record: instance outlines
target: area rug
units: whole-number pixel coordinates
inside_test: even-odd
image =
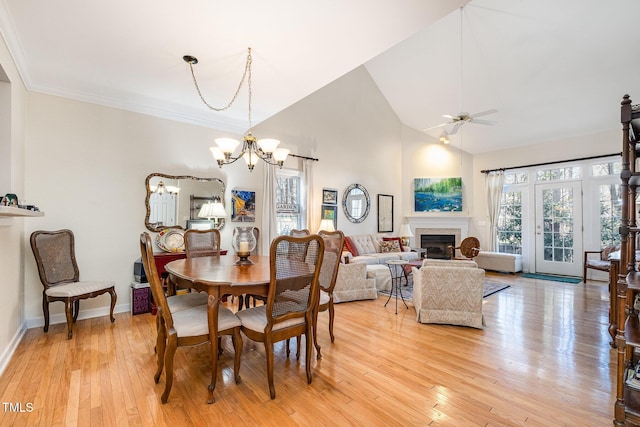
[[[581,278],[564,276],[560,276],[540,274],[528,273],[523,273],[520,277],[542,280],[554,281],[567,283],[571,283],[576,284],[581,282],[582,280]]]
[[[486,281],[484,283],[483,295],[483,299],[487,297],[510,287],[511,286],[502,283]],[[405,300],[410,301],[413,299],[413,284],[411,280],[409,280],[409,284],[401,286],[401,293]],[[390,296],[390,291],[380,291],[378,293],[386,296]],[[395,297],[395,292],[393,296]]]

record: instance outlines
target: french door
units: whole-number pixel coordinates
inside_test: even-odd
[[[536,273],[553,274],[573,276],[581,276],[582,264],[582,201],[581,182],[536,183],[535,214],[536,233],[535,237],[536,265]]]

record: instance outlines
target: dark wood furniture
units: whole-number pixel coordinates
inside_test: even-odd
[[[455,247],[453,246],[449,246],[451,259],[472,259],[477,256],[480,250],[480,244],[479,240],[475,237],[468,237],[463,239],[459,246]],[[457,258],[455,252],[457,248],[464,257],[465,258]]]
[[[640,323],[638,319],[638,309],[635,299],[640,292],[640,272],[638,272],[638,255],[636,251],[636,242],[640,230],[636,215],[636,198],[640,181],[640,171],[637,166],[638,152],[640,148],[640,106],[631,104],[629,96],[625,95],[621,103],[622,145],[621,192],[622,198],[620,236],[621,240],[619,272],[616,282],[617,298],[617,331],[616,336],[617,358],[617,370],[616,401],[614,407],[614,425],[640,426],[640,388],[627,379],[628,370],[633,370],[638,364],[637,349],[640,349]]]
[[[587,277],[587,269],[594,269],[600,271],[609,272],[611,267],[610,254],[615,251],[619,250],[619,245],[610,245],[598,251],[584,251],[583,270],[583,283],[586,283]],[[597,257],[592,256],[597,254]]]
[[[237,296],[248,293],[267,296],[270,278],[270,268],[269,257],[263,256],[252,256],[251,259],[255,264],[239,266],[235,265],[236,257],[228,256],[221,257],[202,257],[178,259],[166,264],[165,268],[169,275],[170,281],[180,287],[191,288],[208,293],[209,301],[207,312],[209,327],[209,339],[211,347],[211,381],[208,387],[209,393],[209,402],[215,402],[213,395],[216,384],[217,358],[219,346],[218,341],[218,310],[222,296],[227,294]]]
[[[199,230],[191,229],[186,231],[184,235],[185,243],[185,252],[187,257],[218,256],[220,256],[220,233],[218,229]]]
[[[324,243],[322,238],[316,234],[302,237],[279,236],[270,244],[270,284],[266,305],[242,310],[237,313],[242,322],[242,330],[249,339],[264,343],[267,363],[267,375],[271,400],[275,399],[274,374],[274,343],[305,334],[306,353],[305,364],[308,385],[312,382],[311,362],[314,314],[317,310],[319,294],[319,277],[324,255]]]
[[[111,295],[110,316],[111,323],[115,321],[113,313],[117,298],[114,281],[80,281],[80,276],[75,254],[75,244],[73,231],[66,229],[55,231],[34,231],[30,237],[30,244],[38,269],[40,280],[44,288],[42,303],[44,318],[44,331],[48,333],[49,323],[49,302],[64,301],[68,333],[68,339],[72,339],[73,325],[78,318],[80,300],[91,298],[107,293]]]
[[[235,355],[234,360],[234,377],[236,384],[240,382],[239,372],[242,349],[242,338],[240,334],[240,320],[227,307],[219,307],[219,300],[215,300],[208,304],[206,297],[203,304],[178,308],[170,306],[166,297],[155,263],[151,241],[148,233],[144,232],[140,237],[140,247],[143,264],[148,274],[148,279],[154,299],[159,308],[158,313],[156,345],[157,357],[157,368],[154,379],[157,384],[165,366],[166,367],[165,388],[161,398],[162,403],[166,403],[172,387],[174,374],[173,363],[175,353],[178,347],[185,346],[192,346],[206,343],[211,339],[216,352],[212,353],[212,359],[217,362],[218,337],[222,335],[228,335],[232,336]],[[213,362],[212,367],[212,377],[214,385],[217,372],[217,363]],[[184,299],[191,295],[169,297]],[[209,403],[213,403],[214,397],[210,394]],[[214,389],[210,388],[211,394]]]

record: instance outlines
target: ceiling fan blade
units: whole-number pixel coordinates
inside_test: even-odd
[[[445,122],[447,123],[442,123],[435,126],[430,127],[422,130],[425,132],[434,129],[439,128],[445,126],[449,124],[449,122]]]
[[[480,119],[480,120],[475,119],[471,119],[472,123],[486,125],[493,125],[497,122],[489,120],[484,120]]]
[[[458,121],[453,127],[449,133],[449,135],[454,135],[463,124],[467,122],[463,121]]]
[[[470,115],[469,116],[469,117],[474,118],[479,117],[498,112],[498,110],[496,109],[492,109],[488,110]]]
[[[458,116],[446,115],[442,115],[442,117],[450,119],[453,119],[457,117]]]

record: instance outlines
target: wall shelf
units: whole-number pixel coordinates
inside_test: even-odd
[[[34,211],[15,207],[9,206],[0,206],[0,217],[44,217],[44,212]]]

